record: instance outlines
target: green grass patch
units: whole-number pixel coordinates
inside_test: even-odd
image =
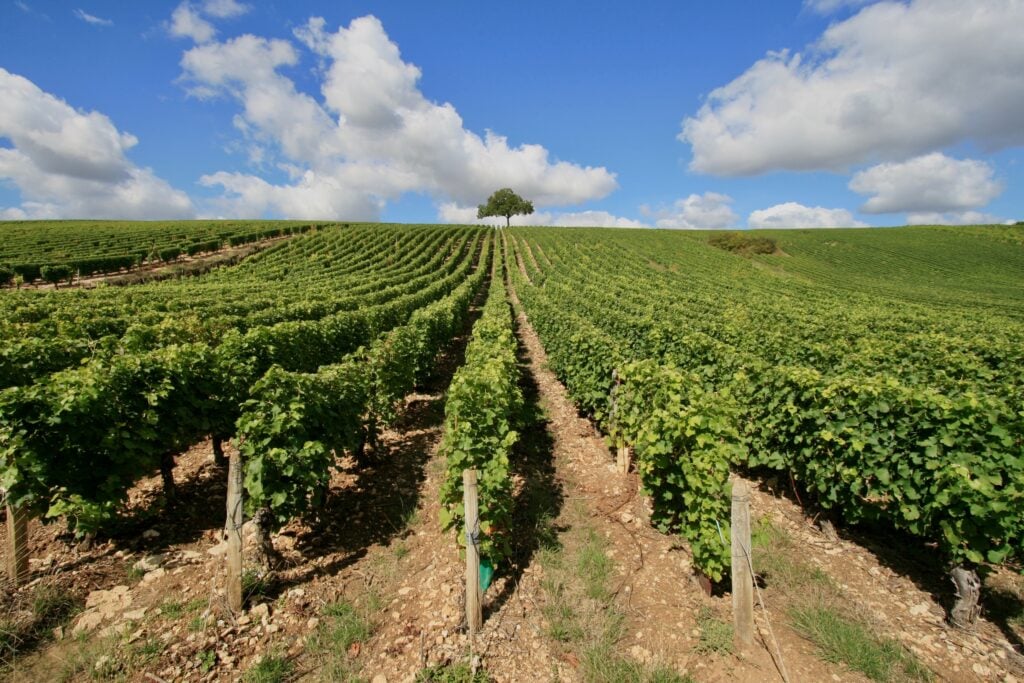
[[[348,681],[353,679],[360,669],[349,653],[350,648],[356,644],[367,641],[373,634],[372,614],[381,608],[381,601],[374,592],[367,596],[366,604],[360,609],[345,601],[340,601],[328,604],[321,613],[321,621],[312,635],[307,645],[307,650],[317,661],[320,679],[326,681]]]
[[[865,675],[871,680],[883,682],[908,681],[930,681],[932,677],[929,671],[908,651],[896,640],[875,635],[867,624],[853,619],[830,606],[800,605],[792,608],[789,613],[795,629],[816,645],[822,658],[831,663],[842,664]]]
[[[421,670],[417,675],[416,679],[417,683],[490,683],[491,679],[484,669],[480,668],[474,673],[468,660],[444,665],[440,665]]]
[[[608,602],[611,598],[610,590],[607,584],[612,572],[613,566],[611,559],[606,555],[606,543],[592,530],[588,533],[585,543],[579,548],[576,565],[581,579],[584,583],[585,593],[588,597],[599,602]]]
[[[52,639],[54,629],[68,625],[73,617],[82,607],[82,600],[57,580],[44,580],[27,592],[20,593],[5,607],[0,615],[0,672],[14,663],[19,656],[34,649],[42,643]]]
[[[546,634],[564,650],[574,652],[580,661],[579,673],[582,680],[595,683],[687,683],[692,680],[666,667],[641,663],[622,655],[617,649],[625,627],[625,617],[615,604],[609,584],[615,566],[606,553],[607,544],[587,523],[587,510],[574,501],[568,513],[573,517],[574,528],[561,539],[551,530],[549,542],[539,548],[535,556],[544,573],[541,585],[544,596],[542,611],[547,623]]]
[[[787,594],[792,594],[806,590],[812,587],[817,591],[838,594],[838,589],[830,577],[820,568],[801,561],[799,552],[792,540],[783,530],[775,526],[766,518],[762,518],[756,525],[752,533],[752,548],[755,571],[764,578],[769,587],[776,588]]]
[[[787,614],[794,629],[814,644],[823,660],[860,672],[873,681],[887,682],[924,681],[933,680],[930,671],[908,650],[895,639],[877,635],[874,626],[859,614],[832,579],[822,569],[802,560],[799,549],[785,531],[773,525],[766,517],[757,523],[752,535],[755,569],[765,580],[767,587],[779,590],[785,598]]]
[[[294,670],[294,665],[290,660],[277,654],[269,654],[264,656],[242,676],[243,683],[281,683],[287,680]]]
[[[716,616],[713,610],[705,606],[698,611],[697,620],[699,632],[699,639],[695,650],[699,653],[729,654],[733,652],[733,643],[734,633],[732,625],[727,621]]]
[[[661,666],[651,667],[600,649],[592,647],[585,651],[581,661],[580,672],[584,681],[588,683],[694,683],[692,677],[681,675],[669,668]]]
[[[269,574],[251,568],[243,571],[242,578],[242,589],[243,599],[247,601],[257,602],[268,596],[272,587],[272,583]]]

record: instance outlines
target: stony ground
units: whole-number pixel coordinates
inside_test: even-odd
[[[11,680],[236,680],[270,654],[288,662],[294,680],[328,680],[343,675],[378,682],[411,681],[432,667],[462,663],[482,669],[496,681],[593,680],[593,624],[614,624],[614,638],[602,643],[602,656],[636,664],[637,679],[664,667],[701,682],[782,680],[797,681],[863,681],[865,676],[824,660],[789,624],[786,608],[789,597],[768,581],[760,593],[766,609],[756,609],[757,643],[743,653],[707,647],[704,619],[729,624],[730,596],[707,595],[694,577],[686,544],[650,528],[635,474],[617,474],[612,456],[589,422],[579,417],[545,362],[544,353],[526,318],[519,316],[523,386],[528,407],[517,454],[516,559],[485,594],[485,628],[470,643],[462,618],[463,566],[453,534],[442,534],[438,521],[440,481],[445,467],[437,454],[443,420],[443,392],[461,358],[461,341],[420,393],[409,397],[398,425],[384,436],[379,466],[360,470],[351,465],[336,474],[327,506],[316,519],[292,523],[273,539],[280,556],[271,584],[254,586],[247,613],[232,617],[222,598],[224,471],[213,463],[211,444],[201,444],[178,459],[179,498],[169,510],[161,503],[158,477],[133,491],[131,521],[111,539],[81,551],[54,526],[30,525],[34,586],[55,582],[82,600],[80,612],[14,661],[5,674]],[[942,681],[1021,681],[1020,636],[1006,621],[1020,606],[991,604],[976,633],[966,634],[946,627],[942,603],[950,592],[926,562],[885,540],[846,534],[829,541],[788,496],[786,483],[753,480],[752,514],[785,533],[800,561],[821,569],[846,600],[860,608],[878,633],[896,638]],[[372,632],[330,656],[313,648],[329,619],[324,610],[340,601],[356,606],[372,626]],[[578,597],[576,581],[594,564],[603,572],[598,598]],[[1006,601],[1019,587],[1018,577],[1004,575]],[[7,596],[9,618],[27,603]]]

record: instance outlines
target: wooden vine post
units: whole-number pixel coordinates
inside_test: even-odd
[[[753,644],[753,576],[752,571],[750,515],[749,507],[750,493],[747,484],[738,480],[733,484],[731,515],[731,572],[735,641],[740,650]]]
[[[480,588],[479,525],[477,474],[476,470],[463,470],[463,489],[465,520],[466,558],[466,580],[465,605],[467,626],[471,639],[482,626],[482,599]]]
[[[28,549],[27,516],[13,505],[7,504],[6,509],[8,532],[7,567],[7,573],[12,585],[16,587],[26,582],[29,574],[29,553]]]
[[[628,445],[622,444],[617,447],[616,460],[616,470],[623,475],[628,474],[631,460],[631,449]],[[621,387],[621,381],[619,377],[617,369],[612,369],[612,375],[613,387],[611,393],[611,420],[613,424],[617,418],[618,410],[618,393]]]
[[[228,478],[226,510],[227,514],[226,527],[227,541],[226,564],[226,592],[230,609],[236,612],[241,611],[243,605],[242,584],[242,537],[243,515],[243,471],[240,452],[233,450],[228,459]]]
[[[620,474],[628,474],[631,461],[631,450],[629,446],[619,446],[617,450],[617,469]]]

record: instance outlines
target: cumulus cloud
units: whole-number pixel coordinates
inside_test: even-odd
[[[125,154],[139,142],[133,135],[119,131],[106,116],[98,112],[80,112],[22,77],[0,68],[0,137],[10,141],[10,147],[0,148],[0,179],[14,183],[23,198],[22,206],[5,208],[5,215],[23,218],[100,217],[141,218],[183,218],[194,214],[189,198],[147,169],[136,167]]]
[[[827,228],[850,227],[867,227],[866,223],[856,220],[850,211],[843,209],[832,209],[821,207],[810,207],[794,202],[787,202],[764,209],[753,211],[748,218],[748,226],[752,228]]]
[[[647,226],[636,220],[618,216],[605,211],[590,210],[577,212],[535,212],[529,215],[514,216],[511,221],[516,225],[530,225],[568,227],[599,227],[642,228]],[[460,206],[453,202],[445,202],[439,206],[438,219],[445,223],[467,224],[504,225],[506,220],[502,217],[492,217],[477,219],[477,208]]]
[[[905,159],[969,139],[991,150],[1024,142],[1024,45],[1018,28],[1024,24],[1024,4],[1018,0],[963,2],[959,0],[914,0],[908,3],[883,2],[866,7],[854,16],[830,26],[804,54],[770,53],[733,81],[711,92],[697,114],[684,120],[679,138],[692,146],[691,170],[729,176],[756,174],[776,169],[803,170],[840,170],[857,163]]]
[[[936,212],[959,211],[977,208],[986,204],[1002,192],[1003,184],[994,178],[994,169],[986,162],[971,159],[957,160],[936,152],[901,162],[888,162],[863,170],[854,175],[849,184],[850,189],[862,195],[872,195],[860,210],[866,213],[921,212]]]
[[[188,38],[200,44],[210,42],[217,33],[213,25],[203,18],[195,7],[190,2],[182,2],[172,13],[170,25],[167,29],[172,37]]]
[[[79,8],[74,10],[73,13],[79,19],[93,25],[112,27],[114,23],[112,20],[98,17],[94,15],[90,14]]]
[[[713,192],[706,192],[700,195],[692,194],[685,198],[676,200],[669,208],[650,209],[649,207],[641,207],[641,212],[655,221],[655,226],[661,228],[688,229],[720,229],[734,226],[738,217],[731,207],[732,198],[727,195]]]
[[[240,214],[260,208],[281,215],[301,197],[333,212],[324,217],[375,218],[384,202],[408,192],[425,192],[440,201],[469,207],[481,202],[497,187],[510,186],[540,207],[576,203],[605,196],[617,187],[615,176],[603,167],[588,167],[552,159],[547,149],[537,144],[512,145],[505,137],[488,130],[482,136],[466,129],[454,105],[429,101],[419,89],[420,69],[405,61],[377,18],[370,16],[354,19],[349,26],[328,33],[324,19],[315,18],[294,32],[299,41],[323,60],[322,103],[299,90],[279,69],[297,64],[300,58],[293,43],[248,35],[222,42],[213,42],[190,49],[181,61],[189,92],[199,97],[230,96],[243,107],[234,124],[252,144],[264,147],[256,156],[265,161],[278,152],[293,177],[292,183],[266,186],[274,191],[254,194],[238,191],[247,176],[249,186],[259,186],[263,179],[239,174],[209,174],[203,182],[225,187],[232,212]],[[320,191],[337,196],[313,198]],[[248,204],[248,197],[259,198],[258,204]]]
[[[964,225],[995,224],[1008,223],[1006,219],[987,213],[975,211],[964,211],[960,212],[919,212],[907,214],[907,225]]]
[[[202,10],[207,16],[218,18],[232,18],[246,14],[251,8],[249,5],[232,0],[206,0],[202,4]]]

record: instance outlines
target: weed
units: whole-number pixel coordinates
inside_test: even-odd
[[[398,542],[393,549],[393,552],[397,560],[400,560],[407,556],[409,552],[409,546],[404,542]]]
[[[197,657],[199,664],[200,671],[203,673],[208,673],[215,666],[217,658],[215,650],[207,649],[200,652]]]
[[[40,643],[51,638],[54,629],[69,623],[72,616],[80,609],[81,600],[58,581],[41,581],[30,592],[19,594],[14,603],[0,618],[0,665],[8,665],[19,655],[34,648]]]
[[[817,646],[822,656],[826,661],[843,664],[875,681],[931,681],[931,673],[894,639],[877,636],[863,623],[851,618],[832,607],[808,605],[792,608],[790,612],[794,627]]]
[[[581,672],[583,680],[589,683],[694,683],[690,676],[681,676],[670,668],[660,666],[651,669],[642,664],[617,655],[603,648],[592,647],[584,652],[581,662]]]
[[[328,605],[324,608],[323,614],[327,619],[328,628],[321,630],[321,634],[327,636],[326,643],[330,648],[346,650],[354,643],[364,641],[369,638],[372,633],[372,626],[366,618],[358,613],[354,607],[348,603],[339,601]]]
[[[792,540],[785,531],[772,524],[768,518],[762,518],[755,527],[752,534],[753,559],[755,568],[760,575],[765,578],[767,583],[787,594],[799,593],[813,586],[818,592],[837,593],[837,589],[830,577],[820,568],[800,561]]]
[[[185,606],[183,602],[172,600],[166,600],[160,606],[160,614],[168,619],[173,620],[179,619],[185,613]]]
[[[271,581],[268,574],[250,568],[243,571],[242,578],[242,591],[244,599],[256,601],[266,597],[270,591],[271,587]]]
[[[586,542],[578,551],[577,568],[585,586],[585,594],[592,599],[603,603],[610,601],[611,595],[606,583],[612,571],[612,562],[605,553],[605,545],[603,541],[592,529],[588,535]]]
[[[294,668],[290,660],[277,654],[268,654],[259,659],[242,677],[243,683],[280,683],[287,680]]]
[[[800,560],[791,537],[763,518],[754,529],[753,540],[755,566],[768,582],[789,597],[788,614],[795,629],[814,644],[825,661],[844,665],[865,675],[873,681],[931,681],[931,673],[896,640],[876,635],[869,622],[855,614],[832,579],[819,568]]]
[[[462,662],[435,666],[420,671],[416,678],[417,683],[488,683],[492,680],[483,669],[479,669],[474,673],[469,663],[464,661]]]
[[[369,614],[379,609],[381,602],[375,592],[367,596],[367,605],[362,611],[343,601],[328,604],[322,612],[323,620],[308,642],[307,649],[319,662],[321,669],[321,679],[327,681],[350,680],[357,668],[349,657],[349,650],[355,644],[366,641],[372,635],[373,627]]]
[[[132,565],[125,571],[126,581],[130,584],[136,584],[143,578],[146,572],[143,568]]]
[[[711,609],[705,606],[700,609],[697,618],[697,622],[700,633],[696,651],[703,654],[709,653],[728,654],[733,651],[733,629],[731,624],[717,617]]]
[[[585,634],[584,629],[580,625],[576,614],[572,607],[562,599],[556,599],[553,604],[544,606],[541,611],[548,621],[548,635],[556,641],[565,643],[582,640]]]

